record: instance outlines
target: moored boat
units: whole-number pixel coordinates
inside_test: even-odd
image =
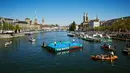
[[[29,41],[33,42],[37,41],[33,38],[29,39]]]
[[[5,43],[5,47],[6,47],[12,44],[12,41],[8,42]]]
[[[75,35],[71,33],[68,33],[67,36],[74,37]]]
[[[122,53],[126,54],[130,54],[130,48],[126,48],[122,50]]]
[[[105,44],[101,46],[101,50],[102,49],[109,51],[116,51],[115,48],[116,47],[111,47],[110,45],[106,44]]]
[[[126,46],[123,50],[122,48],[122,53],[126,54],[130,54],[130,40],[127,40],[126,42]]]

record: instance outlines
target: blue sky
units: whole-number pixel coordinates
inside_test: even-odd
[[[39,21],[41,23],[42,18],[44,17],[45,23],[48,24],[53,24],[68,25],[73,21],[74,21],[78,24],[80,24],[83,20],[83,13],[86,12],[88,13],[89,19],[93,19],[96,18],[97,13],[101,21],[102,20],[106,20],[110,19],[115,18],[126,16],[129,16],[130,14],[130,0],[0,0],[0,17],[6,17],[23,20],[26,18],[24,17],[28,17],[34,20],[35,16],[35,11],[36,9],[36,14]]]

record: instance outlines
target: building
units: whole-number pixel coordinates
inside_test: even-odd
[[[96,21],[92,21],[92,19],[89,23],[89,27],[92,28],[99,27],[100,26],[100,22]]]
[[[80,28],[79,26],[79,30],[84,31],[88,28],[86,28],[88,25],[88,21],[89,23],[88,17],[88,13],[84,13],[83,18],[83,23],[82,21]]]
[[[100,22],[98,16],[95,18],[97,19],[89,20],[88,15],[88,13],[84,13],[83,18],[83,22],[81,23],[79,27],[79,31],[85,31],[89,28],[94,28],[100,26]]]
[[[30,18],[25,18],[25,21],[29,24],[31,24],[31,22]]]
[[[0,17],[0,24],[4,24],[2,23],[5,22],[11,24],[15,26],[15,25],[19,25],[20,29],[21,27],[20,32],[21,32],[35,30],[40,30],[40,26],[37,22],[37,20],[35,20],[35,24],[33,25],[29,25],[32,24],[32,20],[29,19],[31,18],[25,18],[25,21],[23,21],[16,19],[8,18]]]
[[[100,26],[100,22],[98,18],[98,17],[97,15],[96,19],[92,20],[90,20],[88,24],[89,24],[89,28],[93,28],[98,27]]]
[[[79,25],[76,24],[76,28],[75,31],[78,31],[79,29]]]
[[[10,24],[14,24],[15,20],[11,18],[8,18],[0,17],[0,23],[6,22]]]
[[[38,24],[38,20],[36,19],[34,19],[34,23],[32,24]]]

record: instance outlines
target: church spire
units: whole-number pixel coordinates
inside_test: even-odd
[[[99,21],[98,15],[97,13],[96,20],[97,21]]]
[[[86,14],[84,12],[83,18],[83,22],[86,22]]]
[[[44,25],[44,16],[42,19],[42,25]]]
[[[98,19],[98,15],[97,13],[96,19]]]
[[[86,13],[86,17],[85,18],[87,19],[85,19],[88,24],[88,13]]]

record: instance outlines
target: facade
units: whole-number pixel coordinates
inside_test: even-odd
[[[76,27],[75,31],[79,30],[79,25],[76,25]]]
[[[100,22],[96,21],[90,21],[89,23],[89,27],[92,28],[99,27],[100,26]]]
[[[83,18],[83,22],[81,24],[80,29],[81,31],[85,31],[87,28],[89,20],[88,19],[88,13],[84,13]]]
[[[100,22],[98,18],[98,17],[97,15],[96,19],[92,20],[90,20],[88,24],[89,24],[89,28],[93,28],[98,27],[100,26]]]
[[[15,25],[19,25],[20,29],[21,27],[20,32],[27,31],[36,30],[40,30],[40,25],[39,24],[35,24],[31,25],[32,24],[32,20],[31,22],[30,18],[25,18],[25,21],[21,21],[17,19],[8,18],[0,17],[0,24],[4,24],[2,23],[5,22],[11,24],[15,26]]]
[[[80,25],[79,27],[79,31],[85,31],[89,28],[88,27],[90,28],[94,28],[100,26],[100,22],[97,15],[96,19],[92,20],[89,20],[88,17],[88,13],[84,13],[83,17],[83,21]]]
[[[36,19],[34,19],[34,23],[32,24],[38,24],[38,20]]]
[[[31,24],[31,22],[30,18],[25,18],[25,21],[29,24]]]
[[[14,24],[15,20],[11,18],[8,18],[0,17],[0,23],[6,22],[10,24]]]

